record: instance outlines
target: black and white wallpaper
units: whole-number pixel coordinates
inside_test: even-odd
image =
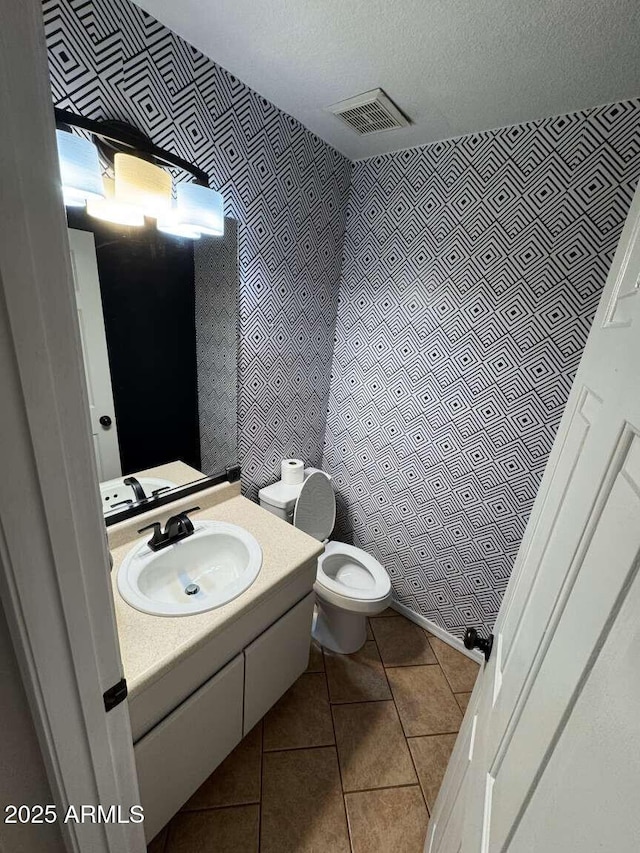
[[[465,625],[492,627],[640,171],[640,101],[636,100],[494,131],[475,134],[355,163],[350,191],[324,459],[340,496],[341,534],[377,556],[390,573],[397,599],[460,637]]]
[[[239,222],[240,327],[238,401],[239,449],[245,494],[255,498],[258,488],[276,478],[281,457],[299,456],[318,466],[322,457],[345,212],[351,166],[350,161],[127,0],[45,0],[43,6],[54,104],[96,119],[115,118],[127,120],[148,134],[154,142],[206,170],[225,200],[225,215]]]
[[[193,243],[194,263],[196,339],[201,470],[208,475],[218,474],[238,462],[237,383],[238,323],[238,262],[237,221],[226,218],[223,237],[204,237]]]
[[[146,132],[154,141],[207,170],[225,198],[225,214],[238,220],[239,280],[238,446],[245,494],[255,499],[259,487],[276,479],[282,456],[298,456],[333,473],[339,504],[338,537],[349,538],[378,557],[389,571],[397,599],[458,636],[466,624],[492,627],[640,170],[640,101],[631,101],[393,153],[353,164],[127,0],[44,0],[44,12],[54,103],[93,118],[124,118]],[[216,319],[205,299],[197,321],[201,341],[216,337]]]

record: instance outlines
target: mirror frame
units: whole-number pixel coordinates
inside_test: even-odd
[[[155,497],[150,497],[143,501],[121,510],[104,515],[105,526],[109,527],[142,514],[162,507],[201,491],[226,482],[232,483],[241,480],[241,470],[239,465],[226,467],[225,472],[216,475],[208,476],[185,485],[177,486],[169,491]]]

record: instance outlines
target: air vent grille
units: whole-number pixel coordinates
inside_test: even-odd
[[[410,123],[408,119],[381,89],[376,89],[333,105],[327,108],[351,128],[360,135],[390,130],[406,126]]]

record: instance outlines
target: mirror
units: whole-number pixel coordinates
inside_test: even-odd
[[[98,220],[79,208],[67,208],[69,239],[89,399],[91,424],[105,515],[126,511],[153,495],[165,496],[169,490],[206,476],[216,476],[237,463],[237,312],[238,290],[237,222],[226,218],[224,236],[190,240],[162,233],[154,227],[129,227]],[[133,474],[139,483],[125,483]]]

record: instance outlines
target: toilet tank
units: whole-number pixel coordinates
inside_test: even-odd
[[[293,523],[293,519],[296,502],[303,484],[293,485],[288,485],[279,480],[273,484],[260,489],[258,493],[260,506],[289,523]],[[309,467],[304,469],[304,479],[321,469]],[[330,479],[330,475],[322,472]]]

